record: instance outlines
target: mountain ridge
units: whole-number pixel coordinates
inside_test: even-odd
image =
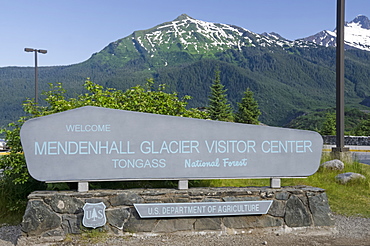
[[[121,54],[120,60],[122,65],[129,60],[122,59],[122,53],[128,53],[137,59],[150,56],[153,61],[151,66],[169,66],[171,62],[178,63],[178,59],[174,59],[165,60],[165,54],[170,52],[183,53],[193,56],[191,59],[215,58],[215,54],[230,49],[236,49],[240,51],[242,47],[255,47],[259,46],[266,47],[278,47],[289,50],[292,47],[315,47],[316,44],[301,40],[290,41],[275,33],[269,34],[260,34],[254,33],[244,28],[233,25],[208,22],[195,19],[186,14],[182,14],[172,21],[162,23],[151,28],[144,30],[135,31],[130,35],[111,43],[97,54],[109,53],[113,56]],[[160,53],[162,57],[157,61],[155,57]],[[99,61],[105,63],[108,59],[103,59]]]
[[[253,91],[262,112],[261,121],[267,124],[281,126],[286,124],[292,119],[313,110],[335,106],[335,49],[303,40],[290,41],[275,33],[258,34],[234,25],[214,23],[197,20],[183,13],[172,21],[166,22],[145,30],[138,30],[127,36],[110,43],[99,52],[95,53],[87,61],[69,66],[39,67],[39,85],[41,90],[47,90],[47,83],[61,82],[67,91],[67,96],[75,96],[83,92],[82,83],[88,76],[92,81],[107,87],[124,90],[139,84],[144,84],[146,78],[154,78],[155,84],[167,84],[167,92],[177,92],[179,96],[188,95],[194,97],[189,103],[189,107],[202,107],[207,106],[210,86],[213,81],[216,68],[221,69],[221,80],[228,92],[228,98],[234,108],[240,100],[245,89],[249,88]],[[26,97],[33,98],[33,77],[31,68],[0,68],[0,85],[3,89],[0,93],[0,97],[7,101],[6,113],[0,114],[0,126],[3,122],[16,121],[14,117],[22,115],[21,105]],[[346,95],[347,105],[367,108],[360,103],[370,96],[370,87],[366,80],[370,76],[369,53],[358,49],[346,52]]]
[[[370,20],[364,15],[357,15],[359,16],[355,17],[356,18],[349,23],[355,23],[359,24],[362,28],[366,29],[370,29]],[[348,23],[345,24],[348,25]]]
[[[359,15],[351,21],[345,23],[344,32],[344,40],[346,49],[358,49],[368,51],[370,51],[370,20],[365,15]],[[305,38],[302,39],[316,44],[327,47],[336,47],[336,30],[332,31],[324,30]]]

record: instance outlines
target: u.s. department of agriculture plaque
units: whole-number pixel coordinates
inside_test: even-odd
[[[208,202],[186,203],[155,203],[133,204],[141,219],[142,218],[155,218],[178,217],[190,217],[213,216],[223,216],[246,215],[266,214],[268,211],[273,201],[270,200],[265,201],[246,201],[224,202]]]

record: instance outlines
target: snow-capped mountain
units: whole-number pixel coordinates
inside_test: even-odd
[[[156,51],[156,47],[164,45],[169,49],[180,40],[181,48],[197,53],[205,53],[214,49],[222,52],[224,49],[235,48],[239,49],[244,46],[259,46],[257,45],[268,46],[275,45],[283,47],[285,46],[302,45],[306,44],[306,42],[298,41],[289,41],[281,37],[277,34],[260,35],[252,32],[244,28],[233,25],[214,23],[194,19],[185,14],[183,14],[171,22],[165,23],[155,27],[143,33],[135,32],[132,37],[134,39],[136,38],[141,46],[150,53]]]
[[[112,88],[123,90],[142,84],[149,78],[153,78],[155,83],[166,85],[166,91],[176,92],[180,95],[191,95],[188,107],[203,107],[207,105],[209,92],[217,68],[221,70],[222,80],[232,105],[237,105],[247,87],[250,88],[258,101],[262,114],[260,120],[267,124],[283,126],[298,115],[317,109],[329,108],[335,106],[335,58],[336,54],[334,49],[325,47],[326,43],[335,44],[335,32],[324,31],[317,38],[317,44],[304,40],[289,41],[276,33],[266,33],[258,34],[234,25],[213,23],[194,19],[186,15],[182,15],[172,21],[166,22],[149,29],[135,31],[131,34],[107,45],[104,49],[94,54],[87,60],[79,64],[42,68],[42,75],[39,82],[41,90],[48,90],[47,83],[55,81],[61,82],[69,95],[76,95],[87,92],[81,86],[86,77],[99,84]],[[20,116],[24,114],[20,102],[27,96],[32,97],[29,87],[29,79],[33,70],[29,68],[0,68],[0,97],[10,105],[0,116],[0,124],[5,126],[13,115]],[[362,50],[349,50],[346,54],[350,58],[346,62],[346,99],[350,105],[362,104],[369,107],[370,87],[368,80],[370,76],[370,53]],[[365,46],[363,41],[370,29],[370,24],[366,17],[361,16],[346,25],[346,32],[352,38],[347,38],[348,43]]]
[[[347,49],[354,48],[363,50],[370,51],[370,21],[367,17],[363,15],[359,15],[353,21],[345,23],[344,33],[345,45]],[[332,46],[336,46],[336,30],[332,31],[325,30],[316,34],[303,39],[304,40],[312,42],[327,47]]]
[[[292,41],[286,40],[276,33],[266,34],[256,34],[244,28],[233,25],[208,22],[199,20],[192,18],[185,14],[182,14],[173,21],[164,23],[147,30],[135,31],[130,35],[108,45],[102,52],[107,53],[113,56],[120,57],[121,61],[124,61],[127,54],[138,55],[155,58],[160,56],[161,62],[156,64],[168,64],[171,62],[163,58],[163,54],[171,52],[185,52],[192,55],[202,55],[202,57],[212,57],[215,53],[225,51],[230,49],[239,50],[243,47],[254,47],[258,46],[267,47],[277,47],[283,49],[288,49],[294,46],[305,47],[315,45],[307,41],[302,40]]]

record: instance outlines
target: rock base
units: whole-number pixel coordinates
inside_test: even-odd
[[[187,190],[167,189],[141,189],[119,190],[94,190],[83,192],[63,191],[59,192],[49,191],[39,191],[31,193],[22,223],[23,238],[57,238],[62,239],[68,234],[79,234],[91,229],[82,225],[84,203],[96,203],[103,202],[106,206],[106,215],[107,221],[105,225],[95,229],[118,235],[129,233],[144,233],[148,234],[171,233],[201,233],[206,232],[231,233],[244,232],[251,229],[272,229],[290,231],[311,228],[333,227],[334,223],[329,206],[325,190],[318,188],[306,186],[295,186],[276,189],[264,187],[222,188],[191,188]],[[211,217],[169,218],[162,218],[141,219],[132,204],[147,203],[185,203],[208,202],[253,201],[261,201],[264,200],[274,200],[267,214],[263,215],[254,215]]]
[[[345,151],[341,152],[336,150],[333,150],[330,154],[331,159],[337,159],[343,161],[341,162],[353,163],[353,158],[352,153],[348,150],[350,149],[346,148]]]

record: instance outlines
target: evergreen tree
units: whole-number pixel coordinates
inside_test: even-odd
[[[323,124],[322,128],[320,132],[321,135],[336,135],[336,117],[334,113],[327,113],[326,115],[325,122]]]
[[[235,115],[235,122],[241,123],[252,124],[259,124],[259,120],[258,119],[261,114],[261,113],[259,109],[257,101],[255,100],[253,96],[253,92],[248,88],[247,89],[244,93],[244,97],[242,99],[241,103],[238,103],[238,110],[236,114]]]
[[[208,111],[209,115],[212,120],[225,121],[231,121],[233,120],[232,109],[231,105],[228,103],[226,95],[226,91],[227,91],[221,83],[220,76],[220,71],[217,69],[215,73],[215,78],[214,82],[211,87],[211,94],[209,98],[209,104]]]
[[[356,128],[354,129],[353,134],[359,136],[370,136],[370,119],[365,119],[367,120],[362,120]]]

